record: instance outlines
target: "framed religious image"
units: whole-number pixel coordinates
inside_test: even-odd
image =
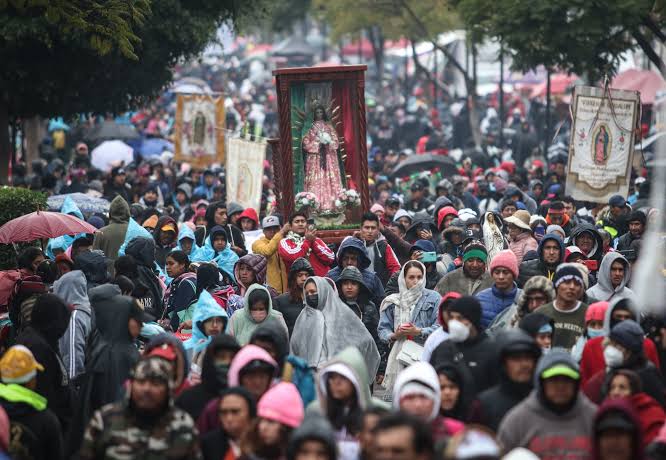
[[[569,150],[570,150],[567,174],[566,187],[577,200],[599,203],[606,203],[610,197],[617,194],[627,196],[630,182],[634,151],[635,136],[639,119],[640,97],[639,92],[582,86],[577,86],[574,90],[572,102],[573,124]]]
[[[213,163],[224,164],[225,159],[224,126],[225,117],[223,97],[206,95],[189,95],[179,94],[177,99],[175,125],[175,153],[174,160],[180,162],[187,162],[196,168],[206,168]]]
[[[279,204],[283,215],[288,216],[296,209],[304,209],[320,230],[340,230],[358,228],[361,215],[369,209],[364,83],[365,65],[311,68],[290,68],[275,70],[278,99],[280,134],[274,165]]]

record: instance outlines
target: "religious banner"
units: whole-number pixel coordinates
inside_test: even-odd
[[[226,189],[227,203],[234,202],[241,204],[244,208],[253,208],[259,212],[260,208],[265,155],[267,144],[263,142],[257,142],[239,138],[230,138],[228,142],[226,156]]]
[[[611,196],[618,194],[627,197],[633,159],[633,151],[640,100],[639,92],[590,87],[576,86],[572,100],[573,122],[570,144],[566,188],[576,200],[606,203]]]
[[[206,95],[189,95],[179,94],[177,100],[175,127],[175,161],[188,163],[194,168],[205,168],[214,163],[223,164],[225,151],[224,140],[224,124],[225,118],[223,97]]]

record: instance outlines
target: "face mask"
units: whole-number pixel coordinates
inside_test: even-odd
[[[604,334],[604,329],[593,329],[588,327],[587,330],[587,334],[589,338],[593,338],[603,336]]]
[[[266,310],[262,310],[254,311],[251,310],[250,314],[252,318],[255,322],[261,322],[265,320],[268,314]]]
[[[469,337],[470,331],[468,326],[461,322],[457,320],[450,320],[448,323],[449,339],[454,342],[463,342]]]
[[[226,387],[228,383],[228,372],[230,365],[226,363],[215,363],[214,365],[215,369],[216,379],[218,383],[222,386]]]
[[[608,367],[614,368],[618,367],[622,365],[624,360],[624,356],[621,350],[616,347],[612,345],[609,345],[605,347],[603,354],[605,362]]]
[[[318,295],[319,294],[313,294],[311,295],[306,295],[306,304],[311,307],[313,308],[317,308],[319,302]]]
[[[541,349],[542,355],[548,354],[551,350],[551,349],[549,346],[548,348],[542,347]]]

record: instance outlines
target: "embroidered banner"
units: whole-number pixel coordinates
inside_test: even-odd
[[[244,208],[253,207],[259,214],[261,199],[264,165],[267,144],[263,142],[255,142],[240,138],[232,138],[228,140],[226,156],[226,189],[227,203],[234,202],[241,204]]]
[[[598,88],[594,87],[576,86],[572,100],[573,122],[569,151],[569,159],[567,172],[566,189],[577,200],[606,203],[611,196],[618,194],[626,197],[628,193],[634,149],[635,133],[639,109],[640,99],[639,92]]]
[[[225,118],[223,97],[214,97],[207,95],[188,95],[178,94],[175,126],[175,161],[189,163],[194,168],[205,168],[214,163],[223,164],[225,159],[224,126]]]

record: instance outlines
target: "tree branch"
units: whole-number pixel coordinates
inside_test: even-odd
[[[409,6],[405,0],[402,0],[401,3],[403,7],[416,24],[422,31],[421,36],[431,42],[435,48],[444,54],[449,61],[456,69],[462,73],[466,81],[467,86],[471,85],[471,80],[466,70],[450,52],[450,51],[437,43],[436,39],[434,40],[428,37],[426,25],[423,22],[414,12]]]
[[[661,73],[664,74],[666,71],[666,66],[663,61],[660,57],[655,51],[652,47],[649,41],[638,29],[632,32],[633,39],[634,38],[640,47],[645,53],[652,63],[656,65]]]
[[[666,42],[666,35],[661,29],[654,21],[651,16],[647,15],[643,20],[643,24],[662,42]]]
[[[433,76],[431,72],[424,66],[420,62],[415,48],[414,41],[410,40],[413,58],[414,63],[417,69],[424,74],[429,81],[436,85],[439,89],[448,93],[449,89],[442,82],[437,79],[436,75]]]

